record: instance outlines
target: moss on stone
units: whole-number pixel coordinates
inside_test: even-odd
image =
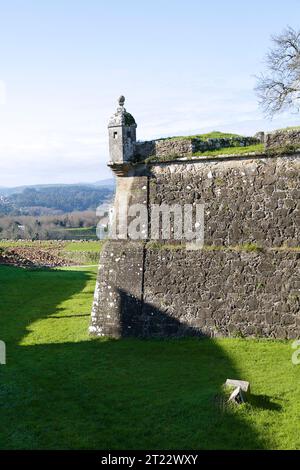
[[[254,144],[256,145],[252,145],[243,147],[239,146],[235,147],[225,147],[215,150],[209,150],[196,152],[191,156],[216,156],[229,155],[238,156],[240,155],[253,153],[254,154],[260,154],[264,152],[264,145],[262,144]]]
[[[157,241],[150,241],[146,243],[146,247],[147,249],[160,250],[184,250],[187,248],[186,247],[185,243],[181,244],[182,243],[165,243]]]
[[[296,153],[300,151],[299,145],[295,145],[289,144],[290,145],[280,146],[274,147],[266,150],[266,155],[275,157],[277,156],[281,156],[287,154],[292,154]]]
[[[218,251],[227,252],[232,251],[237,252],[258,253],[270,251],[296,252],[300,252],[300,247],[286,247],[288,246],[278,247],[264,248],[258,244],[254,243],[244,243],[246,244],[232,245],[203,245],[200,251],[205,251],[209,252]],[[187,248],[186,243],[172,243],[168,242],[152,241],[148,241],[145,246],[147,249],[162,250],[186,250]]]
[[[136,124],[135,120],[131,114],[127,112],[124,115],[125,124],[126,126],[130,126]]]
[[[236,156],[238,157],[241,155],[261,155],[265,153],[263,144],[258,144],[249,146],[241,147],[226,147],[215,150],[200,151],[192,154],[183,156],[174,154],[170,155],[162,155],[164,156],[156,155],[151,155],[145,159],[145,163],[166,162],[175,161],[180,159],[191,160],[196,158],[194,157],[220,157],[224,155]],[[276,153],[275,151],[274,155],[275,157]]]

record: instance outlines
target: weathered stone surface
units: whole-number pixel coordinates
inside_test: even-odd
[[[231,394],[228,400],[228,402],[231,402],[235,404],[241,404],[245,402],[243,392],[240,386],[238,386]]]
[[[128,113],[124,107],[125,98],[121,96],[118,101],[119,106],[114,114],[111,118],[108,125],[110,158],[111,162],[116,165],[126,163],[132,159],[135,151],[136,135],[136,128],[137,126],[133,117],[130,113]],[[111,169],[115,169],[113,165]]]
[[[248,393],[250,392],[250,383],[247,381],[237,380],[231,379],[227,379],[225,383],[225,386],[228,387],[232,387],[237,388],[235,387],[240,387],[243,392]]]
[[[141,142],[137,142],[135,145],[135,153],[136,157],[145,158],[152,156],[166,157],[179,156],[183,157],[190,156],[194,153],[199,151],[216,150],[220,148],[233,147],[243,147],[260,143],[260,139],[257,137],[244,137],[221,138],[211,138],[204,140],[197,138],[188,138],[182,139],[178,138],[157,140]]]
[[[142,158],[146,158],[150,156],[160,156],[164,157],[171,156],[181,156],[192,155],[194,149],[193,144],[191,139],[179,140],[170,140],[167,139],[163,140],[149,141],[141,142],[137,142],[135,148],[135,152],[136,156]]]
[[[270,159],[266,158],[219,160],[208,160],[203,162],[164,164],[152,165],[152,184],[150,184],[150,203],[165,204],[201,202],[205,204],[205,244],[212,245],[231,245],[247,243],[256,243],[263,246],[280,246],[284,244],[291,246],[299,245],[300,235],[300,199],[298,194],[300,183],[300,155]]]
[[[96,285],[90,326],[89,331],[92,335],[101,336],[121,337],[133,335],[139,337],[141,326],[142,289],[143,277],[143,244],[139,242],[126,242],[126,247],[122,241],[111,241],[106,244],[101,254],[100,260],[99,271]]]
[[[291,129],[279,130],[269,133],[265,135],[265,145],[266,149],[269,149],[279,147],[283,147],[291,145],[300,147],[300,128],[293,128]]]
[[[291,285],[298,282],[300,277],[300,253],[270,252],[249,253],[216,251],[196,251],[147,249],[145,259],[144,304],[152,306],[143,308],[143,321],[148,322],[150,336],[160,335],[156,324],[151,328],[151,314],[153,310],[164,312],[172,312],[172,319],[178,321],[176,331],[165,330],[166,335],[172,334],[178,336],[186,335],[189,326],[196,329],[192,334],[214,336],[242,335],[247,336],[259,336],[287,338],[291,334],[297,336],[300,332],[295,325],[300,316],[298,302],[299,292],[295,294],[295,302],[291,304]],[[265,270],[266,262],[271,269]],[[284,313],[287,307],[289,313]],[[277,278],[278,282],[273,281]]]
[[[300,252],[283,249],[299,245],[300,218],[299,183],[300,155],[286,157],[218,159],[191,163],[153,164],[149,171],[136,167],[128,178],[119,178],[116,201],[116,205],[127,195],[129,203],[145,201],[148,209],[152,203],[180,204],[201,202],[205,203],[205,245],[218,245],[218,249],[188,251],[184,249],[162,249],[128,241],[108,242],[102,254],[92,318],[91,333],[97,335],[155,337],[176,337],[189,335],[226,336],[232,335],[259,336],[274,338],[297,338],[300,334]],[[247,252],[242,248],[247,242],[261,245],[262,251]],[[240,245],[236,250],[229,248]]]

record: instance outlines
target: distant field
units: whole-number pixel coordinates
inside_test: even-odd
[[[59,229],[53,230],[52,235],[52,236],[56,236],[59,240],[59,238],[64,239],[64,235],[67,234],[68,239],[80,240],[84,239],[89,240],[97,240],[96,228],[94,225],[93,227],[75,228],[71,228]]]
[[[99,260],[99,255],[103,246],[104,242],[99,240],[97,241],[74,242],[66,243],[62,252],[62,255],[71,261],[79,265],[91,265],[98,264]]]
[[[0,449],[295,449],[300,449],[299,420],[300,407],[299,384],[300,367],[291,363],[291,343],[284,341],[229,339],[138,340],[134,339],[118,340],[92,339],[87,334],[96,276],[96,268],[73,268],[32,270],[0,266],[0,335],[7,345],[7,365],[0,365]],[[225,406],[222,385],[228,377],[250,380],[252,394],[249,402],[236,408]]]
[[[235,147],[222,147],[216,150],[209,150],[196,152],[192,154],[185,157],[188,160],[194,157],[199,156],[206,157],[204,156],[212,157],[226,155],[234,155],[232,156],[240,155],[244,155],[254,153],[260,154],[264,152],[264,144],[256,144],[242,147],[241,146]],[[150,156],[145,161],[149,163],[157,161],[169,161],[176,160],[179,158],[183,158],[179,155],[174,155],[158,156]]]
[[[11,255],[16,261],[16,265],[20,259],[20,264],[24,264],[23,260],[43,265],[44,262],[52,263],[52,265],[60,264],[60,260],[64,264],[89,265],[94,265],[99,263],[99,255],[103,245],[104,241],[71,241],[73,242],[59,240],[55,241],[0,241],[0,264],[7,264],[7,256]],[[46,254],[48,253],[51,257],[48,261]]]
[[[64,247],[64,250],[69,252],[74,251],[80,251],[95,252],[99,253],[102,247],[104,242],[99,240],[97,241],[87,241],[78,243],[74,242],[67,243]]]
[[[48,248],[46,247],[51,247],[56,245],[63,242],[59,241],[47,241],[49,240],[41,241],[30,241],[24,240],[12,241],[0,240],[0,248],[17,247],[22,247],[20,246],[29,247],[33,247],[38,246]]]
[[[38,247],[38,246],[47,248],[48,247],[50,248],[56,246],[63,246],[65,250],[70,251],[99,251],[104,242],[99,240],[97,241],[76,241],[52,240],[34,241],[24,240],[12,241],[0,240],[0,247],[18,247],[22,246],[31,247]]]

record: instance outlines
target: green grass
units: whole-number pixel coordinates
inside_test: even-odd
[[[291,155],[297,153],[299,153],[300,150],[299,145],[289,144],[286,145],[269,148],[266,150],[266,154],[271,157],[273,157],[285,155]]]
[[[233,245],[203,245],[201,250],[206,251],[229,251],[244,252],[242,251],[249,252],[260,252],[264,249],[259,245],[255,243],[243,243],[245,244]],[[147,249],[160,250],[186,250],[187,246],[186,243],[164,243],[157,241],[149,241],[146,245]],[[290,248],[285,246],[279,248],[273,247],[273,249],[284,251],[300,251],[295,247]]]
[[[29,248],[33,248],[33,250],[46,249],[51,253],[51,251],[64,260],[73,264],[80,265],[94,265],[99,263],[99,255],[103,245],[104,241],[75,241],[70,242],[61,240],[41,241],[27,241],[10,241],[0,241],[0,251],[8,252],[13,248],[20,247]]]
[[[97,229],[96,228],[95,226],[90,226],[92,227],[86,227],[66,228],[61,230],[76,232],[83,233],[93,230]]]
[[[213,139],[226,138],[230,138],[243,137],[239,135],[231,133],[226,133],[218,131],[211,131],[213,132],[203,134],[199,134],[186,136],[177,136],[169,137],[161,140],[183,140],[198,139],[202,140]]]
[[[272,131],[272,132],[285,131],[299,130],[300,128],[300,126],[292,126],[284,128],[283,128]]]
[[[226,133],[218,131],[212,131],[212,132],[204,134],[201,134],[195,137],[199,138],[202,140],[212,139],[227,138],[231,138],[242,137],[241,135],[232,133]]]
[[[231,155],[236,156],[240,155],[253,154],[251,153],[260,154],[265,153],[264,146],[263,144],[257,144],[243,147],[228,147],[222,148],[215,150],[209,150],[201,152],[196,152],[191,155],[185,156],[185,160],[189,160],[194,158],[198,156],[205,157],[211,157],[227,155]],[[172,161],[184,158],[182,155],[168,155],[160,156],[154,155],[146,158],[145,161],[146,163],[157,162]]]
[[[97,241],[73,242],[67,243],[61,253],[63,257],[69,260],[78,265],[93,265],[98,264],[99,260],[99,255],[105,241]]]
[[[6,241],[0,240],[0,247],[3,248],[26,247],[45,248],[51,249],[52,248],[58,248],[62,246],[65,251],[70,252],[100,252],[104,242],[102,240],[94,241],[72,241],[72,242],[61,240],[57,240],[29,241],[25,240],[11,241]]]
[[[52,235],[58,237],[56,238],[62,237],[67,234],[68,239],[75,239],[82,240],[80,239],[94,240],[92,239],[97,240],[96,229],[96,227],[84,227],[80,228],[69,228],[57,229],[52,231]]]
[[[63,241],[55,241],[57,240],[51,241],[52,240],[34,241],[24,240],[10,241],[0,240],[0,248],[4,248],[25,247],[33,247],[46,248],[50,248],[58,245],[59,244],[63,243]]]
[[[262,144],[254,144],[256,145],[252,145],[243,147],[231,147],[221,148],[216,150],[212,150],[194,153],[193,156],[209,156],[230,155],[239,155],[251,153],[255,152],[256,153],[263,153],[264,151],[264,145]]]
[[[152,240],[152,241],[147,242],[146,245],[147,249],[158,250],[185,250],[186,248],[186,243],[180,243],[176,242],[172,243],[164,243],[157,241]]]
[[[54,270],[32,270],[0,266],[0,336],[7,344],[7,365],[0,365],[0,449],[7,449],[226,449],[250,449],[257,448],[300,449],[299,425],[300,407],[299,391],[300,367],[291,364],[291,346],[289,342],[235,339],[211,340],[186,339],[182,340],[120,340],[90,339],[87,334],[96,273],[96,269],[73,268]],[[251,402],[236,408],[223,407],[221,396],[222,385],[227,377],[249,380],[252,388]]]
[[[103,241],[97,240],[99,241],[92,241],[76,242],[72,242],[68,243],[64,246],[64,250],[70,252],[95,252],[99,253],[103,245]]]
[[[262,246],[255,243],[243,243],[245,244],[241,244],[236,247],[236,251],[254,252],[259,252],[263,251],[263,250]]]

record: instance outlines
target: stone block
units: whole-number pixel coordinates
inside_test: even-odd
[[[228,400],[228,402],[230,402],[236,404],[240,404],[244,403],[244,396],[242,390],[240,386],[239,386],[234,389],[234,390],[231,394]]]
[[[224,386],[229,387],[235,388],[239,387],[242,391],[246,393],[250,393],[250,383],[247,381],[231,379],[227,379]]]

